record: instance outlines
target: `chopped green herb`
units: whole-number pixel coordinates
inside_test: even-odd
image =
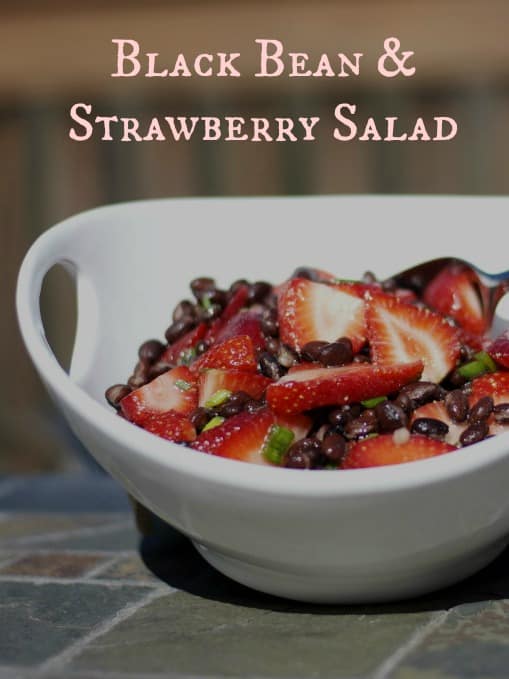
[[[379,396],[381,397],[376,397],[362,401],[361,400],[361,405],[362,405],[366,408],[373,408],[380,403],[381,403],[387,400],[387,396]]]
[[[203,427],[202,432],[204,432],[210,430],[222,424],[225,420],[225,418],[219,416],[215,416]]]
[[[187,391],[192,388],[192,384],[183,379],[179,379],[175,381],[175,385],[179,390],[183,391]]]
[[[497,367],[491,356],[485,351],[481,351],[475,354],[475,358],[483,363],[489,372],[496,372]]]
[[[208,311],[211,308],[212,304],[209,296],[205,295],[201,298],[200,303],[203,308]]]
[[[262,451],[263,455],[267,461],[273,464],[280,465],[284,455],[292,443],[295,435],[292,430],[278,425],[272,425],[265,442]]]
[[[221,405],[227,401],[231,395],[232,391],[225,389],[219,389],[210,396],[210,398],[205,401],[204,406],[207,408],[213,408]]]
[[[371,433],[366,435],[364,438],[368,439],[375,438],[378,436],[378,433],[374,432]]]
[[[470,380],[483,374],[487,372],[488,368],[484,362],[480,360],[475,360],[464,364],[457,369],[458,374],[464,378]]]
[[[352,284],[359,283],[360,281],[353,279],[335,278],[334,281],[334,283],[341,284],[341,283]]]

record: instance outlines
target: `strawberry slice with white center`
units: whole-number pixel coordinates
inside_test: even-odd
[[[424,302],[434,309],[453,318],[459,325],[469,332],[475,335],[482,335],[487,329],[488,325],[484,317],[478,291],[478,283],[475,273],[459,265],[453,265],[444,269],[434,277],[424,290],[423,297]]]
[[[422,418],[430,418],[442,421],[444,423],[450,428],[444,439],[448,443],[452,445],[458,445],[461,434],[465,430],[468,425],[466,421],[462,423],[457,423],[452,420],[448,413],[444,402],[440,401],[436,401],[424,405],[418,408],[413,412],[412,419],[412,424],[415,419]]]
[[[240,335],[227,340],[210,348],[190,365],[190,369],[195,373],[212,368],[216,368],[224,370],[235,369],[252,372],[256,372],[257,368],[257,361],[253,343],[250,337],[246,335]]]
[[[242,412],[225,420],[222,424],[201,433],[193,443],[191,447],[206,453],[223,457],[261,465],[269,464],[265,459],[262,452],[264,443],[275,420],[274,414],[267,409],[262,409],[254,413]]]
[[[408,439],[399,443],[393,434],[384,434],[373,438],[360,440],[350,447],[341,465],[342,469],[355,469],[398,464],[416,461],[440,455],[457,450],[455,446],[448,443],[420,435],[410,435]]]
[[[243,391],[253,398],[257,400],[261,398],[266,388],[273,380],[260,374],[238,370],[230,370],[210,369],[199,375],[198,379],[199,393],[199,406],[203,406],[210,398],[214,393],[220,390],[226,390],[234,393],[239,391]]]
[[[167,440],[175,442],[192,442],[196,437],[196,432],[194,427],[187,417],[178,412],[172,410],[165,413],[153,414],[146,418],[141,426],[147,431]]]
[[[267,403],[274,412],[281,414],[297,413],[323,406],[346,404],[389,394],[398,390],[406,384],[419,379],[423,368],[422,361],[415,361],[411,363],[387,365],[354,364],[337,368],[317,368],[289,373],[267,387],[266,394]]]
[[[440,315],[425,309],[409,305],[385,294],[377,294],[368,300],[366,314],[368,329],[368,338],[373,362],[384,365],[421,359],[424,364],[422,379],[439,383],[454,367],[460,354],[460,346],[457,329],[451,325]]]
[[[120,405],[123,413],[127,419],[138,424],[142,424],[150,416],[172,410],[184,415],[192,411],[198,405],[198,388],[196,382],[196,378],[186,366],[179,366],[161,375],[145,385],[133,391],[122,399]]]
[[[297,278],[288,282],[282,291],[278,301],[278,313],[281,340],[299,352],[306,343],[314,340],[332,342],[341,337],[348,337],[351,341],[355,352],[361,348],[366,338],[365,304],[360,293],[351,284],[328,284],[313,282],[307,279]]]

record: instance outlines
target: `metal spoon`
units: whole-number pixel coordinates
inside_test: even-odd
[[[478,295],[483,315],[487,323],[487,327],[491,327],[497,305],[500,300],[509,289],[509,271],[494,274],[486,273],[467,261],[453,257],[446,257],[427,261],[405,270],[388,279],[395,282],[397,287],[404,287],[412,289],[416,294],[421,294],[427,284],[445,268],[454,267],[461,271],[466,271],[471,275],[473,288]]]

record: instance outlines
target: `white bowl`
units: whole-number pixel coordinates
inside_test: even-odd
[[[368,268],[384,276],[424,259],[445,255],[464,256],[489,272],[508,268],[505,228],[509,204],[506,198],[347,197],[159,200],[102,207],[70,218],[42,235],[28,252],[20,273],[17,294],[18,317],[26,347],[45,385],[77,435],[105,469],[146,507],[191,538],[202,556],[223,573],[255,589],[299,600],[318,602],[372,602],[414,596],[452,583],[482,568],[509,543],[509,437],[506,433],[477,445],[430,460],[389,467],[347,471],[300,471],[257,466],[206,455],[165,441],[118,418],[103,400],[107,386],[126,379],[134,365],[138,345],[146,338],[162,336],[176,301],[188,295],[188,282],[197,275],[213,275],[223,286],[238,278],[282,280],[298,265],[315,265],[347,278],[359,276]],[[39,295],[44,274],[56,263],[63,263],[77,275],[79,317],[70,377],[60,368],[45,339],[39,311]]]

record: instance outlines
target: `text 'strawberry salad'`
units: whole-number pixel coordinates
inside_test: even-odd
[[[473,283],[460,268],[450,266],[423,288],[398,288],[391,279],[380,282],[369,272],[359,281],[342,280],[322,270],[301,267],[281,285],[237,280],[226,290],[218,289],[213,278],[197,278],[190,283],[194,301],[183,300],[174,308],[172,322],[165,333],[166,343],[151,339],[141,345],[135,371],[126,383],[109,387],[105,397],[122,417],[151,433],[205,453],[253,463],[300,469],[349,469],[409,462],[453,451],[509,429],[509,332],[490,342],[485,334],[488,330]]]

